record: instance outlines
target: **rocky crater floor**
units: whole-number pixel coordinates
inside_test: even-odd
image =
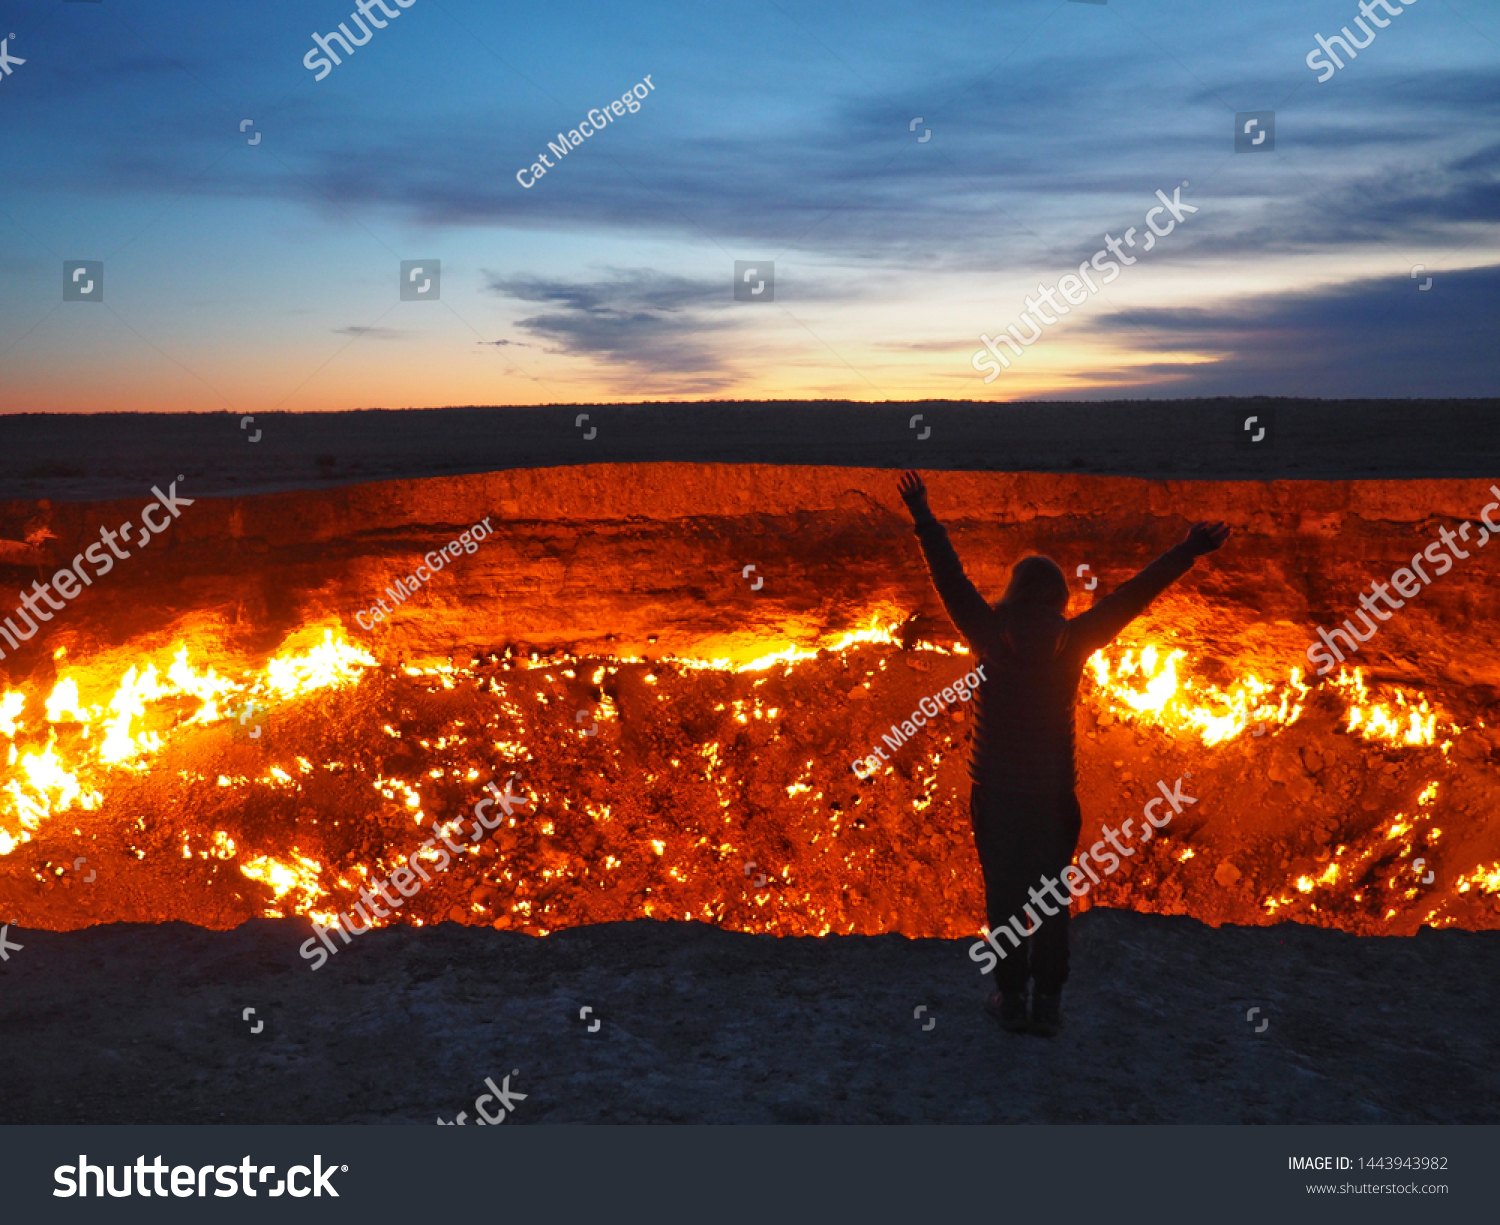
[[[674,463],[574,466],[194,501],[163,535],[99,580],[8,658],[0,736],[0,921],[59,931],[101,922],[178,920],[229,930],[249,918],[349,911],[355,891],[475,804],[485,782],[517,776],[532,806],[494,839],[475,844],[404,915],[545,934],[566,926],[643,918],[697,919],[749,933],[957,937],[978,927],[979,893],[966,812],[967,702],[917,729],[910,715],[966,671],[888,472],[867,469]],[[1424,543],[1492,506],[1491,481],[1146,481],[1097,475],[933,473],[933,500],[981,592],[1002,592],[1012,563],[1034,550],[1060,559],[1073,577],[1076,614],[1179,539],[1192,519],[1225,516],[1236,535],[1159,599],[1085,675],[1077,726],[1086,847],[1141,814],[1160,786],[1186,779],[1196,802],[1089,901],[1240,925],[1295,918],[1368,936],[1500,926],[1500,649],[1490,628],[1496,547],[1485,542],[1385,620],[1346,670],[1314,678],[1305,651],[1316,630],[1350,616],[1365,585],[1398,569]],[[16,584],[65,564],[106,526],[134,519],[139,503],[0,503],[1,573]],[[291,666],[337,638],[359,662],[337,686]],[[423,579],[422,561],[486,517],[496,533]],[[853,769],[901,724],[909,737],[874,777]],[[270,705],[258,741],[239,735],[252,698]],[[389,595],[390,617],[366,614]]]

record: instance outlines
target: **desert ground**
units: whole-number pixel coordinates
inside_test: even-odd
[[[210,497],[428,476],[446,476],[583,463],[646,462],[763,463],[1018,472],[1076,472],[1164,479],[1392,479],[1494,476],[1500,469],[1500,404],[1492,400],[1425,401],[1209,400],[986,404],[944,401],[897,404],[748,402],[457,408],[259,415],[249,422],[226,413],[0,415],[0,499],[104,500],[139,496],[156,482],[182,472],[187,488]],[[1274,429],[1258,446],[1246,445],[1245,419],[1275,415]]]
[[[575,928],[542,939],[451,924],[371,932],[314,973],[295,954],[306,924],[258,919],[228,933],[182,925],[109,925],[72,933],[26,932],[3,975],[5,1121],[15,1123],[450,1123],[485,1091],[486,1076],[526,1094],[508,1121],[530,1123],[1475,1123],[1500,1121],[1494,973],[1500,933],[1447,931],[1381,941],[1300,926],[1212,929],[1192,920],[1096,909],[1078,919],[1064,1030],[1053,1039],[1003,1033],[979,1007],[979,975],[958,942],[879,937],[781,938],[725,932],[703,924],[639,921]]]

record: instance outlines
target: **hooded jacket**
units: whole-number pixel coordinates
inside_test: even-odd
[[[1110,642],[1170,584],[1190,569],[1196,557],[1184,543],[1175,546],[1093,607],[1070,620],[1049,603],[1000,603],[991,607],[966,575],[945,529],[930,513],[917,519],[915,529],[937,591],[955,627],[987,667],[979,691],[970,755],[970,778],[977,786],[1033,795],[1071,794],[1076,782],[1073,706],[1087,658]]]

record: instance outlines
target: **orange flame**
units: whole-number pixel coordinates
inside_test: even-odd
[[[1288,727],[1301,716],[1309,687],[1302,683],[1300,670],[1292,667],[1288,680],[1280,684],[1265,683],[1252,673],[1225,690],[1196,678],[1180,679],[1176,668],[1187,652],[1179,649],[1162,656],[1153,643],[1146,645],[1137,657],[1133,648],[1118,652],[1112,666],[1109,651],[1097,651],[1089,660],[1096,695],[1115,718],[1152,725],[1173,735],[1184,731],[1197,735],[1206,748],[1236,738],[1255,726]]]
[[[27,731],[22,716],[35,698],[15,689],[0,696],[0,732],[9,738],[8,776],[0,792],[0,856],[29,840],[44,819],[74,808],[96,809],[103,798],[99,791],[112,769],[144,770],[165,745],[164,735],[141,724],[165,721],[158,708],[168,700],[197,699],[198,708],[178,723],[201,725],[221,722],[230,716],[224,700],[256,694],[284,699],[351,683],[376,662],[372,655],[337,638],[327,629],[322,642],[303,653],[272,657],[261,673],[235,683],[209,670],[199,672],[189,663],[187,644],[175,644],[173,661],[162,678],[154,662],[130,666],[107,701],[94,704],[85,703],[78,675],[64,673],[40,704],[48,728],[46,748],[22,753],[17,742]],[[68,752],[60,752],[52,726],[67,724]]]

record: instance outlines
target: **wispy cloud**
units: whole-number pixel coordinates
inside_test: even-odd
[[[343,327],[331,329],[337,334],[382,341],[393,341],[405,339],[414,334],[407,330],[373,326],[351,325]]]
[[[515,301],[538,304],[543,311],[516,320],[514,326],[543,341],[552,352],[593,358],[640,373],[661,371],[684,377],[696,388],[713,391],[738,381],[723,345],[712,341],[735,324],[715,315],[729,297],[729,279],[711,282],[644,269],[607,269],[602,279],[581,282],[530,276],[508,276],[486,271],[487,290]]]
[[[1121,371],[1088,372],[1090,379],[1167,395],[1243,395],[1248,387],[1263,395],[1349,397],[1492,396],[1495,392],[1493,338],[1500,329],[1500,267],[1446,273],[1429,268],[1434,282],[1426,292],[1418,288],[1424,278],[1383,278],[1358,281],[1310,294],[1270,294],[1240,300],[1212,309],[1148,309],[1106,314],[1088,323],[1085,330],[1116,335],[1143,353],[1194,353],[1194,360],[1149,362]]]

